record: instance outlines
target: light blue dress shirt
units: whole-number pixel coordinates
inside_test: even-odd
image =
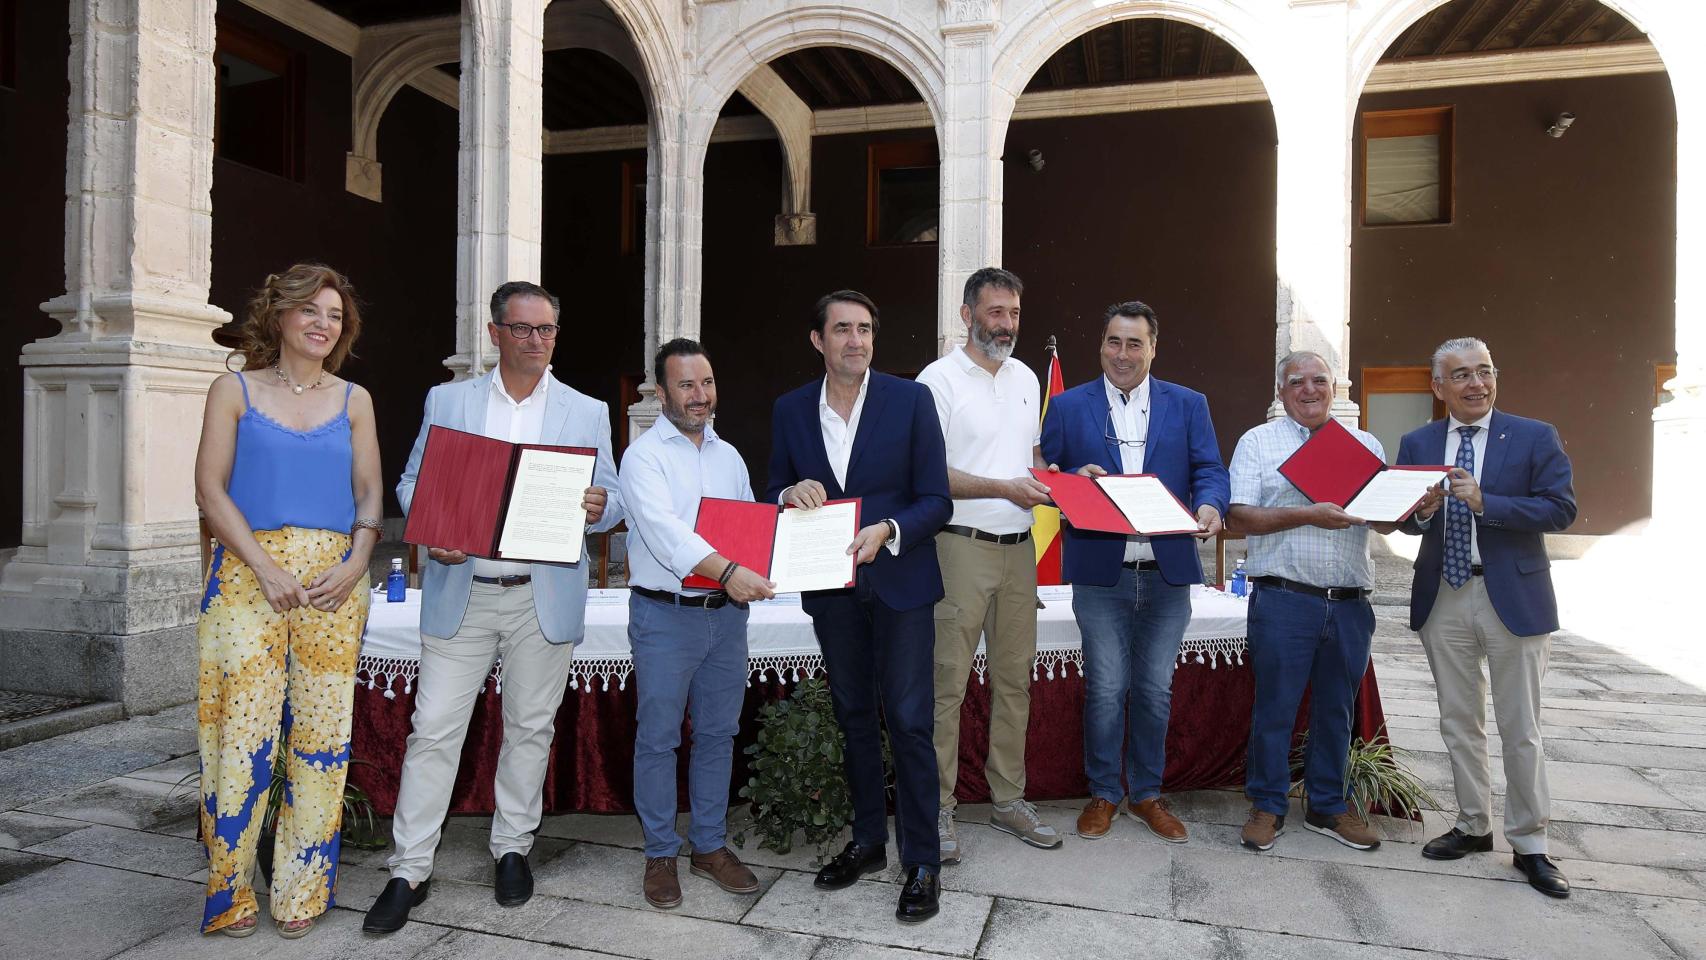
[[[701,497],[748,501],[755,500],[747,468],[736,448],[719,438],[711,424],[705,426],[702,445],[697,446],[666,418],[660,417],[651,428],[629,446],[622,460],[619,480],[631,535],[628,539],[629,585],[677,593],[704,593],[700,590],[682,591],[682,580],[715,549],[694,531]]]

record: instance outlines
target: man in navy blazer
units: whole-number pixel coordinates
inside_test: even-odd
[[[936,833],[938,778],[933,740],[934,605],[944,594],[933,537],[952,514],[944,444],[932,395],[925,385],[870,370],[879,315],[875,304],[862,293],[842,289],[818,300],[809,339],[825,360],[826,376],[782,396],[775,402],[768,496],[774,501],[809,509],[834,499],[860,497],[863,526],[846,552],[856,557],[855,586],[843,590],[808,592],[801,597],[822,649],[837,720],[845,734],[844,766],[854,807],[852,842],[816,875],[819,888],[838,889],[886,866],[887,823],[879,708],[886,722],[896,773],[896,834],[904,875],[896,916],[906,922],[922,921],[937,914],[940,853]]]
[[[1100,355],[1103,376],[1052,398],[1042,428],[1041,451],[1051,467],[1091,476],[1145,473],[1157,475],[1173,495],[1190,506],[1199,520],[1197,534],[1137,538],[1065,528],[1062,577],[1073,585],[1073,606],[1082,639],[1085,662],[1084,752],[1091,797],[1077,821],[1081,838],[1105,837],[1124,800],[1127,814],[1165,841],[1181,843],[1189,839],[1184,826],[1160,797],[1173,672],[1190,614],[1190,587],[1203,581],[1196,541],[1219,533],[1231,490],[1204,395],[1150,376],[1159,323],[1150,306],[1134,300],[1111,306],[1105,314]]]
[[[1459,812],[1454,828],[1424,846],[1423,856],[1444,860],[1492,849],[1491,798],[1484,710],[1487,689],[1480,664],[1487,663],[1506,776],[1505,835],[1513,850],[1514,864],[1541,893],[1560,898],[1569,896],[1569,881],[1548,857],[1546,835],[1550,806],[1541,735],[1541,687],[1549,656],[1550,636],[1559,624],[1543,534],[1565,530],[1576,518],[1571,465],[1553,425],[1494,410],[1498,375],[1485,342],[1462,337],[1442,343],[1432,358],[1432,388],[1450,415],[1407,434],[1401,440],[1397,464],[1451,464],[1450,497],[1426,501],[1402,528],[1423,538],[1413,578],[1410,627],[1419,631],[1435,681],[1440,710],[1440,729],[1450,757]]]

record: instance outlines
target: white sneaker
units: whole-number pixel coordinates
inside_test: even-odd
[[[957,835],[954,817],[954,810],[950,808],[940,808],[938,816],[938,832],[940,852],[940,860],[943,864],[960,863],[960,845]]]
[[[992,808],[990,825],[996,829],[1010,834],[1035,847],[1050,849],[1061,846],[1063,840],[1055,829],[1041,820],[1034,806],[1022,799],[1006,804],[995,804]]]

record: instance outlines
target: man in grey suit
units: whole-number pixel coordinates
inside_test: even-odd
[[[584,636],[586,565],[529,564],[470,558],[461,552],[431,548],[423,579],[421,623],[422,653],[413,718],[393,822],[392,878],[363,923],[367,932],[390,933],[406,924],[410,908],[426,899],[433,863],[472,709],[495,658],[504,660],[503,739],[493,788],[496,804],[490,841],[498,904],[516,907],[530,899],[534,885],[526,859],[542,812],[542,787],[554,731],[554,719],[565,690],[574,647]],[[607,405],[573,390],[549,374],[558,331],[559,300],[535,283],[508,282],[493,292],[488,332],[500,355],[497,369],[478,378],[435,386],[428,394],[422,427],[396,492],[404,511],[409,510],[429,429],[433,424],[515,442],[596,448],[595,476],[583,499],[591,533],[613,528],[623,517],[613,459]]]

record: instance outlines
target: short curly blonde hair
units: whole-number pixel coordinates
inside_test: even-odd
[[[278,362],[282,337],[280,318],[285,312],[308,302],[328,287],[337,291],[342,301],[343,316],[339,339],[323,362],[324,369],[335,374],[351,354],[362,327],[357,297],[348,279],[336,270],[320,263],[299,263],[280,273],[270,274],[249,302],[244,321],[238,331],[240,343],[236,352],[245,357],[244,370],[268,368]]]

